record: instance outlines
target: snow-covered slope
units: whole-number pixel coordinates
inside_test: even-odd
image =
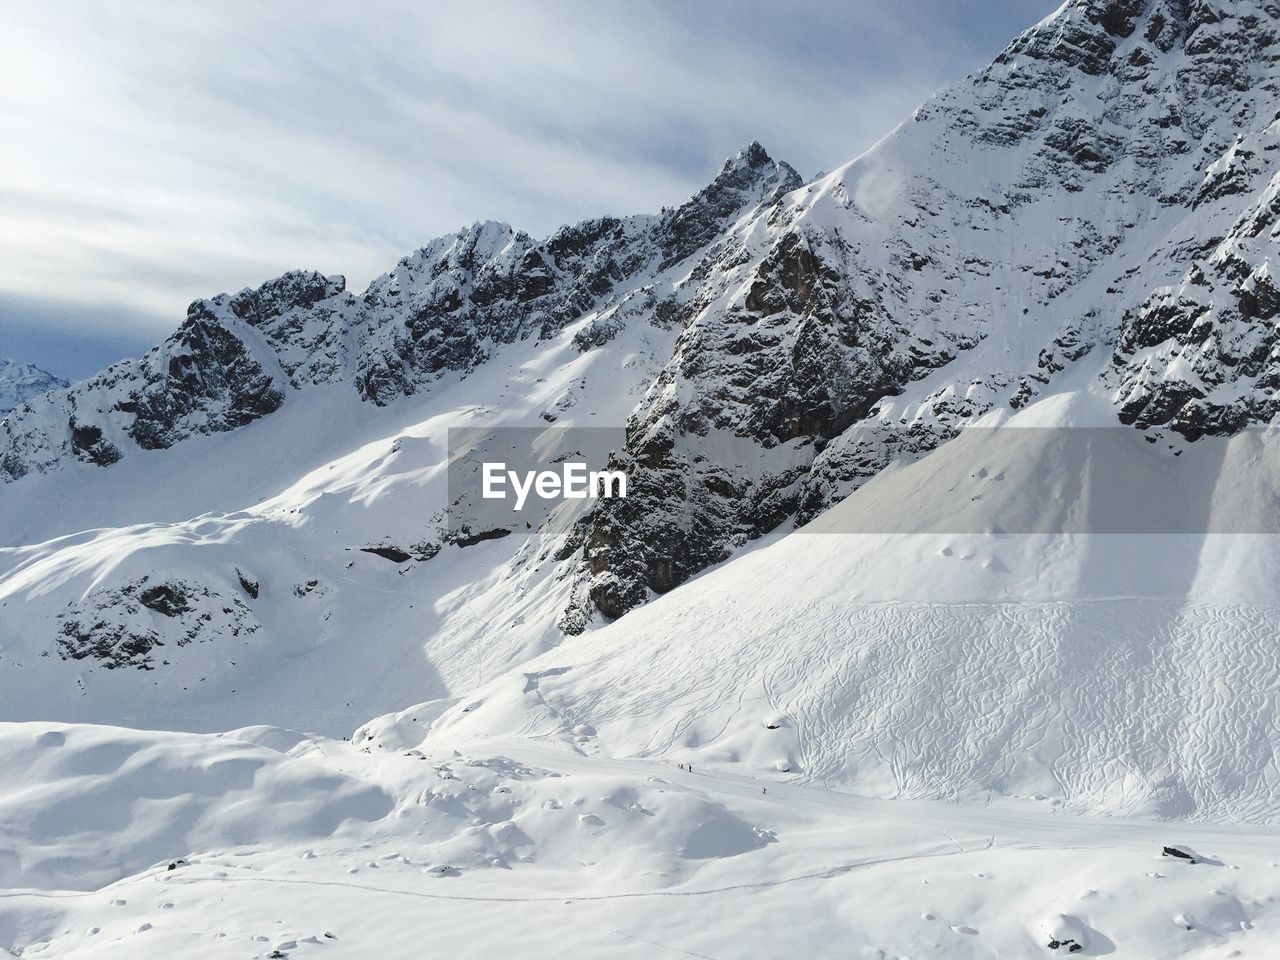
[[[31,722],[0,729],[7,774],[1,794],[8,889],[0,899],[0,948],[11,955],[84,958],[241,957],[249,958],[420,957],[425,950],[456,957],[726,957],[759,958],[1112,956],[1147,960],[1269,956],[1280,927],[1280,846],[1273,834],[1244,826],[1196,827],[1110,818],[1083,818],[913,801],[870,801],[803,786],[774,784],[762,795],[759,781],[656,762],[590,759],[525,743],[489,743],[465,756],[416,748],[387,750],[259,727],[208,738]],[[1193,864],[1160,855],[1170,842],[1189,846],[1203,861]]]
[[[28,401],[52,390],[68,387],[68,382],[51,374],[32,364],[21,363],[0,357],[0,418]]]
[[[317,763],[291,759],[278,750],[240,740],[258,734],[252,730],[215,737],[173,733],[139,732],[112,727],[64,725],[37,731],[30,724],[0,725],[0,752],[8,775],[1,800],[5,855],[0,859],[0,886],[93,890],[177,855],[172,850],[327,838],[347,821],[372,822],[387,816],[394,804],[380,789]],[[300,737],[285,737],[281,749],[291,747]]]
[[[215,729],[251,720],[302,722],[336,736],[375,713],[457,690],[554,642],[572,584],[560,542],[466,542],[445,522],[447,429],[466,425],[587,426],[621,424],[672,349],[677,284],[716,244],[724,223],[800,181],[754,143],[729,160],[709,187],[662,216],[598,221],[563,229],[541,245],[501,224],[482,224],[430,244],[354,298],[337,279],[296,273],[252,291],[193,303],[185,325],[165,344],[21,411],[4,423],[0,527],[0,618],[4,717],[41,715]],[[374,649],[350,642],[373,628]]]
[[[468,424],[547,424],[540,414],[559,403],[562,423],[589,425],[595,415],[621,418],[669,348],[670,333],[649,328],[584,353],[573,347],[574,326],[530,354],[510,345],[468,377],[452,376],[426,395],[383,408],[362,402],[341,384],[314,388],[310,398],[233,432],[192,438],[168,451],[138,451],[106,470],[81,464],[5,487],[2,523],[21,546],[1,548],[0,622],[3,638],[0,709],[7,719],[47,716],[212,730],[254,722],[294,723],[340,736],[370,716],[431,696],[447,696],[555,642],[555,621],[569,598],[568,563],[549,557],[558,544],[515,538],[462,545],[451,539],[443,515],[446,498],[445,451],[447,428]],[[367,551],[392,547],[390,556]]]
[[[890,797],[931,797],[975,801],[1011,796],[1075,810],[1208,819],[1280,822],[1275,718],[1280,711],[1279,664],[1273,639],[1280,612],[1280,434],[1240,434],[1214,454],[1155,452],[1136,431],[1109,429],[1091,438],[1090,456],[1076,460],[1061,431],[1017,428],[1033,407],[1001,429],[974,429],[912,464],[886,470],[803,530],[760,545],[605,628],[576,638],[474,691],[436,722],[429,741],[443,745],[504,734],[547,739],[610,756],[656,757]],[[1145,519],[1126,507],[1146,495],[1167,501]],[[1203,531],[1249,529],[1261,518],[1270,534]]]

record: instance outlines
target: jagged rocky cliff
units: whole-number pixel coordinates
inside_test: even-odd
[[[276,411],[291,397],[313,385],[345,381],[364,399],[380,406],[427,388],[444,371],[466,371],[485,361],[494,345],[550,336],[593,309],[601,321],[581,334],[582,350],[609,339],[627,316],[664,324],[679,322],[670,296],[672,268],[695,257],[746,211],[772,202],[801,184],[796,172],[754,143],[726,163],[712,183],[683,204],[658,216],[603,218],[565,227],[541,243],[503,223],[482,223],[438,239],[403,260],[358,296],[346,290],[344,278],[296,271],[252,289],[193,302],[180,329],[144,357],[117,363],[93,378],[14,413],[0,428],[0,480],[57,468],[70,459],[108,466],[134,448],[162,450],[194,434],[233,430]]]

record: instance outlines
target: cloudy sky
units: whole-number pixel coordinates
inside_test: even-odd
[[[0,352],[76,378],[151,344],[176,327],[190,299],[255,284],[294,267],[341,273],[358,289],[429,238],[479,219],[506,220],[537,235],[590,215],[654,211],[699,189],[727,156],[754,138],[808,176],[835,167],[868,147],[938,88],[984,66],[1017,32],[1053,11],[1054,0],[827,0],[807,3],[701,0],[428,3],[217,2],[0,2]]]

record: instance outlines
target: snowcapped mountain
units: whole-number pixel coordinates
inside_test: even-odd
[[[302,272],[192,304],[176,333],[142,357],[27,402],[0,423],[2,713],[214,730],[267,719],[339,734],[372,715],[491,682],[525,687],[529,658],[613,657],[608,667],[568,670],[538,690],[536,713],[590,718],[621,754],[688,748],[883,792],[925,795],[1026,791],[1095,807],[1274,817],[1270,760],[1225,787],[1206,771],[1242,742],[1269,742],[1249,712],[1272,695],[1260,686],[1194,735],[1182,766],[1148,746],[1159,733],[1117,719],[1134,678],[1072,714],[1042,691],[1065,684],[1100,685],[1124,664],[1074,658],[1105,621],[1125,649],[1199,661],[1226,643],[1248,664],[1276,602],[1274,578],[1209,574],[1275,568],[1272,538],[1113,541],[1103,550],[1085,535],[994,546],[977,534],[809,534],[883,492],[889,465],[935,464],[967,426],[1124,427],[1122,449],[1190,478],[1183,450],[1273,420],[1280,367],[1272,261],[1278,247],[1280,12],[1252,0],[1075,0],[1015,40],[989,68],[933,98],[867,154],[809,184],[754,142],[728,161],[707,188],[661,215],[589,220],[539,241],[509,226],[485,222],[428,243],[357,295],[340,278]],[[445,435],[450,426],[627,426],[616,460],[635,480],[629,498],[602,502],[567,534],[459,540],[446,524]],[[919,677],[870,666],[929,637],[941,669],[959,657],[956,693],[976,711],[947,719],[949,764],[934,765],[945,736],[917,703],[918,731],[870,702],[896,703]],[[651,713],[699,669],[699,688],[718,705],[765,698],[798,740],[766,750],[749,715]],[[1217,671],[1148,688],[1172,723],[1203,715]],[[981,705],[991,683],[1009,684],[1006,725],[1020,730],[996,766],[978,748],[994,715]],[[1229,500],[1231,455],[1200,471],[1211,513]],[[1123,798],[1088,772],[1120,749],[1129,758]],[[1016,677],[1027,650],[1057,665],[1030,687]],[[833,672],[824,685],[791,689],[778,678],[814,671],[815,656]],[[764,536],[769,542],[685,589],[682,584]],[[1160,613],[1100,612],[1119,596],[1137,596]],[[1062,469],[1046,451],[1029,451],[1028,479]],[[977,603],[1004,629],[974,626],[974,648],[960,655]],[[536,722],[509,703],[501,715],[514,732]],[[667,692],[623,680],[642,674]]]
[[[0,418],[27,401],[53,390],[68,387],[69,383],[31,364],[20,363],[0,357]]]
[[[488,359],[495,347],[529,339],[545,342],[590,311],[594,323],[578,331],[582,351],[611,339],[628,316],[642,315],[665,326],[675,322],[668,293],[675,280],[671,269],[710,245],[736,217],[799,186],[801,178],[787,165],[773,162],[757,143],[727,162],[713,182],[682,205],[657,217],[605,218],[563,228],[541,243],[504,224],[485,222],[431,242],[378,279],[359,297],[346,291],[344,278],[301,272],[288,274],[254,289],[192,303],[180,329],[141,359],[123,361],[14,419],[5,427],[0,476],[10,481],[77,460],[105,467],[132,449],[163,450],[191,436],[233,430],[277,411],[293,393],[318,385],[345,382],[358,397],[379,406],[420,392],[447,373],[467,373]]]
[[[451,543],[444,517],[446,430],[464,425],[620,425],[669,354],[678,332],[673,291],[719,242],[726,224],[800,184],[795,172],[753,144],[728,161],[709,187],[660,216],[596,221],[560,230],[541,245],[504,224],[480,224],[428,245],[355,298],[338,278],[294,273],[257,289],[194,303],[181,329],[142,359],[125,361],[10,418],[4,424],[4,537],[12,545],[2,599],[10,661],[48,677],[77,717],[120,719],[124,702],[136,721],[216,727],[274,700],[269,719],[287,723],[316,704],[312,682],[334,688],[322,727],[335,734],[376,713],[439,694],[552,644],[573,583],[559,544]],[[395,648],[371,658],[345,641],[373,620]],[[21,717],[47,696],[24,681],[5,704]],[[277,674],[281,655],[311,663],[313,682]],[[493,619],[517,621],[500,643],[478,644]],[[387,658],[406,664],[399,680],[387,678]],[[512,596],[510,577],[525,583],[523,601]],[[422,658],[428,635],[437,652]],[[403,568],[387,557],[416,558]]]
[[[502,223],[482,223],[427,243],[357,295],[339,278],[304,272],[193,303],[175,333],[144,356],[24,401],[0,421],[0,721],[0,871],[7,887],[106,889],[68,896],[16,892],[0,906],[0,949],[55,943],[68,955],[156,956],[252,941],[261,956],[368,954],[368,930],[400,930],[378,955],[410,956],[402,899],[438,909],[472,951],[561,957],[566,936],[585,957],[662,948],[705,957],[750,940],[749,956],[1036,955],[1217,956],[1272,943],[1277,880],[1280,764],[1274,626],[1280,616],[1280,290],[1280,8],[1266,0],[1069,0],[977,74],[935,96],[863,156],[810,182],[752,142],[692,198],[658,214],[584,221],[539,240]],[[626,427],[609,460],[632,480],[626,499],[600,500],[574,525],[458,531],[450,429]],[[1200,863],[1169,866],[1165,825],[1093,816],[1181,818]],[[224,929],[181,933],[182,910],[216,916]]]
[[[630,518],[599,517],[608,530],[590,563],[617,576],[595,599],[615,615],[729,554],[734,544],[773,528],[788,516],[813,517],[894,459],[931,449],[980,415],[1019,409],[1070,382],[1104,398],[1119,422],[1181,434],[1230,433],[1275,416],[1277,299],[1270,264],[1276,246],[1277,68],[1275,7],[1242,3],[1080,3],[1072,3],[1018,39],[984,72],[933,99],[868,154],[740,223],[732,235],[744,254],[724,267],[727,294],[689,319],[674,355],[631,418],[629,452],[661,491],[686,473],[701,491],[698,533],[652,536],[668,526],[658,503],[612,505]],[[807,447],[803,462],[759,473],[761,455],[748,444],[741,466],[716,462],[714,484],[691,461],[711,433],[730,433],[764,449]],[[743,499],[758,505],[749,513],[732,506]]]

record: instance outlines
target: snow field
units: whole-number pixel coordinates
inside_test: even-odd
[[[84,839],[93,843],[151,833],[162,858],[133,873],[124,865],[101,889],[76,891],[51,883],[16,884],[0,901],[0,946],[12,956],[89,958],[216,957],[421,957],[425,949],[444,956],[613,957],[1019,957],[1069,955],[1049,948],[1050,941],[1081,943],[1075,955],[1153,958],[1267,957],[1280,927],[1280,839],[1254,828],[1181,825],[914,801],[877,801],[791,784],[769,784],[713,769],[685,771],[670,763],[590,758],[565,748],[495,740],[466,755],[335,741],[261,728],[218,737],[182,736],[184,761],[267,752],[235,736],[294,744],[276,763],[323,769],[334,783],[357,783],[394,807],[375,819],[367,808],[328,830],[280,832],[263,841],[209,824],[199,835],[175,830],[156,835],[150,810],[126,804],[111,834]],[[65,798],[101,797],[94,775],[68,776],[68,769],[95,756],[95,746],[128,740],[123,730],[33,723],[5,728],[6,757],[29,789],[52,783]],[[59,842],[56,823],[28,818],[8,827],[7,842],[26,847]],[[1210,860],[1195,866],[1159,856],[1161,844],[1187,841]],[[185,781],[186,804],[223,795],[224,786],[208,778]],[[272,796],[254,787],[240,800],[269,821]],[[75,763],[53,764],[40,752],[68,748]],[[157,751],[164,735],[141,734],[140,752]]]

